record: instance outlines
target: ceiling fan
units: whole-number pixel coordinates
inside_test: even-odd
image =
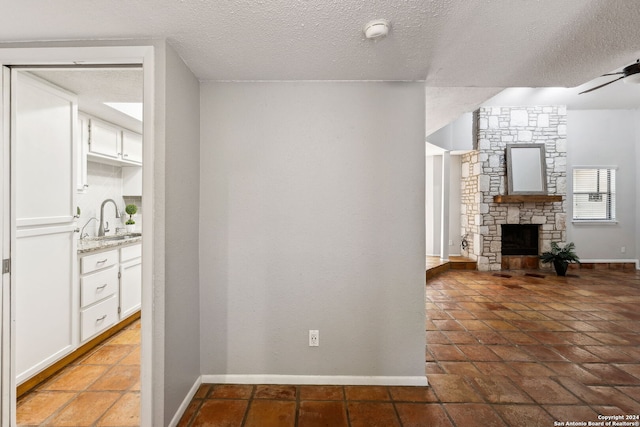
[[[603,74],[602,76],[622,75],[616,79],[612,80],[608,82],[592,88],[579,93],[580,94],[587,93],[603,87],[622,79],[640,73],[640,58],[637,62],[627,66],[622,69],[622,71],[618,72]]]

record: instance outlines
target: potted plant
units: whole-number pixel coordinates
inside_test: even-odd
[[[572,242],[566,244],[562,249],[557,242],[551,242],[551,251],[544,252],[540,257],[542,263],[553,263],[556,272],[558,276],[565,276],[569,263],[578,263],[580,262],[579,258],[575,252],[575,244]]]
[[[137,206],[134,204],[128,204],[125,208],[125,212],[129,215],[129,219],[125,222],[125,226],[127,231],[127,233],[133,233],[135,230],[135,222],[132,217],[137,213]]]

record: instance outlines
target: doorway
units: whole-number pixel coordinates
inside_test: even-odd
[[[10,155],[10,108],[8,90],[11,79],[7,70],[3,66],[2,105],[2,120],[0,124],[3,141],[0,159],[3,165],[0,192],[3,201],[2,218],[2,260],[8,260],[11,272],[21,271],[17,240],[17,228],[18,224],[15,195],[11,197],[10,183],[15,181],[17,165]],[[146,57],[147,64],[152,51],[149,47],[138,48],[125,47],[116,49],[90,48],[13,49],[0,49],[0,64],[5,65],[29,64],[29,67],[38,66],[36,73],[42,73],[51,67],[50,63],[70,65],[80,62],[86,62],[88,57],[93,61],[104,52],[104,63],[117,62],[114,58],[135,57],[139,59],[126,61],[136,63],[139,70]],[[3,272],[2,311],[2,393],[10,399],[3,399],[1,414],[3,425],[15,425],[17,373],[16,346],[16,279],[14,274]],[[146,418],[150,419],[151,398],[142,393],[142,421]],[[143,73],[151,82],[145,82],[145,102],[153,98],[146,91],[152,88],[152,66],[144,68]],[[148,272],[143,278],[142,294],[151,295],[151,282]],[[149,389],[151,382],[150,367],[142,367],[148,374],[143,374],[142,389]],[[148,112],[145,116],[145,136],[152,134],[152,114]],[[145,171],[145,188],[151,188],[152,171]],[[144,312],[151,315],[151,303],[145,295],[143,305],[149,307]],[[143,327],[143,335],[148,335],[146,345],[150,347],[151,330],[147,333]],[[81,209],[74,212],[77,221],[82,216]],[[148,259],[150,251],[145,250],[141,259]],[[150,214],[146,225],[151,229],[152,218]],[[71,339],[80,342],[83,338],[72,335]],[[151,205],[151,199],[140,204]],[[46,80],[41,74],[37,79]],[[77,268],[69,271],[80,273]],[[111,223],[112,231],[117,224]],[[143,355],[142,360],[150,359]],[[123,198],[122,205],[127,204]],[[147,158],[153,158],[148,153]],[[131,56],[132,51],[137,53]],[[94,67],[98,64],[90,64]]]

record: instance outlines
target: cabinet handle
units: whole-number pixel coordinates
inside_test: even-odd
[[[84,184],[83,186],[84,188],[88,188],[90,186],[88,184]]]
[[[107,285],[108,284],[104,284],[102,285],[97,287],[96,290],[100,290],[104,289]]]
[[[123,154],[123,157],[128,157],[128,154]]]
[[[101,321],[105,319],[107,316],[106,314],[102,316],[101,317],[96,319],[96,323]]]
[[[107,262],[108,260],[109,259],[105,259],[103,260],[97,261],[97,264],[101,264]]]

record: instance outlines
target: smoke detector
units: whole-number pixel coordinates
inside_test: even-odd
[[[388,21],[383,19],[376,19],[378,20],[373,20],[366,24],[363,31],[367,39],[374,39],[383,37],[387,35],[389,31],[390,25]]]

